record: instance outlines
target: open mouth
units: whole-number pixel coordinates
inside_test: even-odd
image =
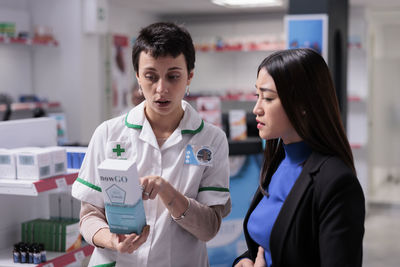
[[[157,105],[161,106],[165,106],[169,104],[171,101],[165,100],[156,100],[158,101],[154,101]]]

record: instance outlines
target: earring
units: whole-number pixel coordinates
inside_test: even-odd
[[[140,84],[138,90],[140,95],[143,95],[143,92],[141,87]]]
[[[186,96],[189,96],[190,92],[189,91],[189,86],[187,86],[186,89]]]
[[[306,111],[304,109],[302,112],[303,117],[304,116],[306,115]]]

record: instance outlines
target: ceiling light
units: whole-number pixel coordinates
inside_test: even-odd
[[[270,7],[283,6],[283,0],[211,0],[211,2],[217,5],[234,8],[240,8],[259,7]]]

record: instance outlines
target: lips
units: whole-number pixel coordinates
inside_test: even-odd
[[[164,104],[168,103],[171,101],[165,100],[158,100],[154,102],[157,102],[155,103]]]
[[[167,107],[171,102],[171,101],[164,99],[158,99],[160,100],[155,100],[154,103],[159,107]]]
[[[256,120],[257,122],[257,128],[259,129],[263,127],[264,126],[266,125],[258,120]]]

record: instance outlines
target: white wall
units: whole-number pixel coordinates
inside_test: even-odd
[[[0,93],[8,94],[15,100],[17,100],[19,95],[24,94],[30,94],[32,91],[32,75],[30,70],[32,65],[31,48],[23,45],[18,45],[0,44],[0,79],[1,83],[0,88]],[[26,2],[22,1],[17,4],[10,1],[5,1],[0,4],[0,21],[5,22],[12,22],[19,21],[16,25],[16,32],[25,31],[30,31],[30,16],[26,8]]]
[[[45,96],[52,101],[59,101],[66,115],[68,131],[68,137],[71,142],[78,141],[82,134],[80,123],[85,105],[85,99],[82,98],[83,89],[83,75],[82,71],[83,43],[81,29],[81,0],[75,0],[65,1],[61,0],[35,0],[34,4],[31,5],[32,25],[44,25],[52,27],[54,36],[59,42],[59,46],[54,48],[40,47],[34,51],[33,71],[33,89],[34,93],[41,96]]]
[[[400,196],[398,193],[400,189],[400,108],[399,100],[400,96],[399,86],[400,82],[400,53],[398,48],[400,47],[400,9],[393,9],[391,10],[372,10],[368,13],[369,25],[369,36],[371,43],[370,53],[371,67],[369,70],[369,75],[371,82],[371,113],[371,150],[374,152],[370,154],[373,191],[374,199],[383,202],[400,203]]]
[[[363,188],[366,198],[368,197],[369,191],[369,184],[368,163],[369,159],[368,130],[368,103],[369,99],[368,95],[367,54],[367,25],[365,9],[360,7],[356,8],[352,7],[350,10],[349,27],[349,42],[350,44],[348,52],[348,69],[347,84],[348,96],[351,98],[358,98],[358,101],[351,101],[348,103],[347,126],[347,133],[350,144],[358,146],[353,148],[353,153],[355,165],[358,177]]]

